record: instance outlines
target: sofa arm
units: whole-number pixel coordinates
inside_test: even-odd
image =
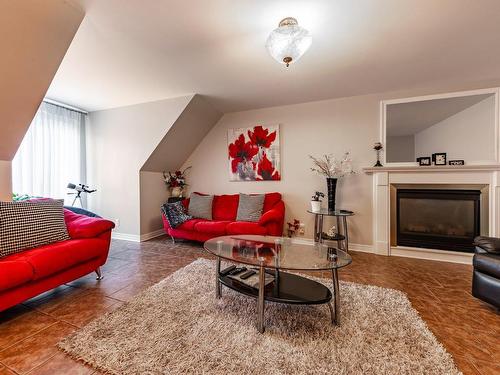
[[[73,239],[88,238],[93,238],[98,236],[114,228],[115,224],[111,221],[105,219],[92,217],[88,217],[84,215],[76,214],[66,209],[64,212],[66,224],[69,236]]]
[[[474,245],[476,246],[476,252],[483,252],[485,251],[489,253],[500,254],[500,238],[489,237],[483,236],[479,236],[474,239]],[[477,251],[478,250],[479,250],[480,249],[484,251]]]
[[[258,222],[259,225],[264,226],[268,223],[271,222],[280,222],[284,220],[285,207],[283,201],[281,201],[277,204],[271,209],[264,213],[261,217]]]

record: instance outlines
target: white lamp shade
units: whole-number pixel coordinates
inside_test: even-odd
[[[280,63],[287,65],[298,61],[302,55],[306,52],[311,45],[312,41],[312,37],[307,29],[305,29],[296,24],[288,25],[281,26],[272,31],[267,40],[266,47],[273,58]]]

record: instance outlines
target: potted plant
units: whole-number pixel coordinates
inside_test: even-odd
[[[324,198],[325,197],[324,193],[316,191],[311,200],[311,210],[314,212],[319,212],[321,209],[321,204],[322,202],[320,198]]]
[[[313,167],[310,167],[312,171],[326,177],[327,181],[328,195],[328,211],[335,211],[336,188],[338,179],[350,174],[355,173],[352,168],[352,161],[350,157],[350,153],[346,152],[340,160],[330,154],[326,154],[321,158],[317,158],[309,155],[313,162]]]
[[[164,181],[167,186],[170,190],[172,197],[182,197],[184,190],[185,186],[187,186],[186,181],[186,172],[192,167],[188,167],[182,171],[178,170],[174,172],[163,172]]]
[[[288,237],[290,237],[290,238],[294,236],[300,227],[300,222],[298,219],[294,219],[293,222],[287,222],[288,227],[287,234],[288,232]]]

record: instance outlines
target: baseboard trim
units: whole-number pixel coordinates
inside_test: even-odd
[[[472,265],[472,260],[473,254],[469,253],[456,252],[439,250],[418,248],[402,247],[391,247],[391,256],[395,256],[426,260],[441,261],[453,263]],[[348,245],[350,251],[369,253],[379,255],[387,256],[387,254],[380,254],[374,250],[374,245],[352,243]],[[314,240],[307,238],[295,238],[294,239],[297,243],[308,244],[312,244]]]
[[[400,246],[391,247],[391,256],[397,256],[420,259],[438,261],[443,261],[447,262],[463,264],[472,265],[472,259],[474,254],[470,253],[457,252],[442,250],[419,248],[406,247]]]
[[[140,235],[124,233],[114,232],[113,230],[112,235],[112,239],[122,240],[136,242],[140,242],[141,240]]]
[[[349,249],[350,251],[354,251],[368,253],[376,254],[377,253],[373,250],[373,246],[372,245],[360,244],[352,243],[354,244],[349,244]]]
[[[349,246],[349,251],[353,251],[369,253],[375,253],[373,250],[373,246],[371,245],[362,244],[350,243]],[[309,245],[313,243],[314,241],[313,239],[307,238],[299,238],[295,237],[293,238],[296,243]]]
[[[160,229],[155,231],[147,233],[141,235],[131,234],[126,233],[112,232],[112,237],[113,239],[129,241],[136,242],[142,242],[161,236],[165,234],[165,231],[162,229]]]
[[[161,236],[165,234],[165,233],[164,229],[160,229],[155,231],[140,235],[140,241],[142,242]]]

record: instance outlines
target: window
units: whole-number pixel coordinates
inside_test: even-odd
[[[16,154],[12,164],[13,176],[13,191],[18,194],[65,199],[67,204],[72,202],[72,196],[67,195],[67,185],[70,181],[76,184],[85,182],[86,175],[85,160],[85,127],[86,115],[80,112],[72,110],[46,102],[42,102]]]

